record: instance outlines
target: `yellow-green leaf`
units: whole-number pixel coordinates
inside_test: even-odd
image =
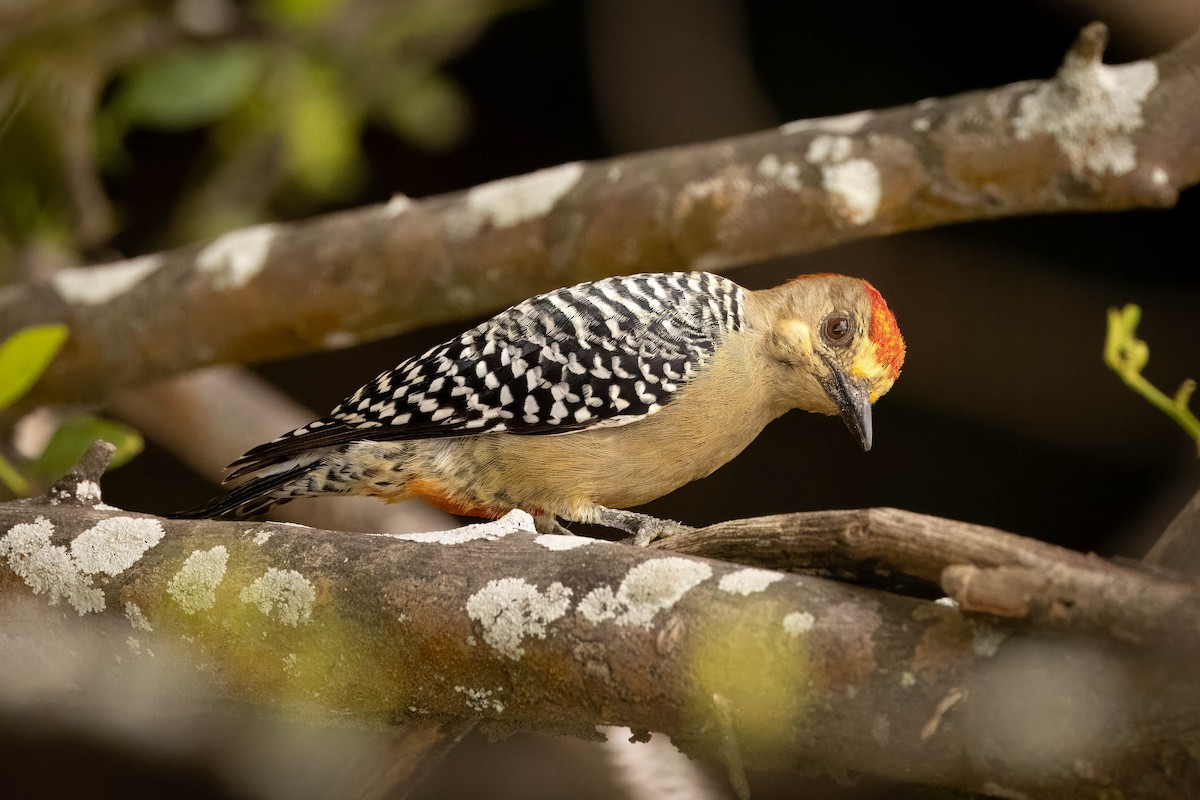
[[[361,176],[359,141],[361,114],[344,99],[337,85],[336,75],[330,70],[309,63],[297,72],[291,101],[285,108],[282,130],[288,167],[296,180],[308,191],[324,197],[338,197],[355,185]]]
[[[96,440],[102,439],[113,444],[117,448],[109,469],[120,467],[142,451],[144,444],[143,439],[139,432],[119,422],[89,415],[80,415],[68,419],[57,429],[41,455],[33,464],[33,469],[48,482],[56,480],[72,468]]]
[[[23,396],[30,390],[62,347],[68,335],[67,325],[53,324],[25,328],[14,333],[0,344],[0,409],[6,408]]]
[[[263,11],[276,21],[303,25],[314,25],[323,21],[330,16],[343,4],[344,0],[260,0]]]

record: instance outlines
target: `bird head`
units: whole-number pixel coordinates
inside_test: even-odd
[[[831,274],[803,275],[772,291],[769,352],[781,366],[786,393],[794,407],[829,415],[839,414],[865,451],[870,449],[872,440],[871,405],[891,388],[900,372],[905,356],[905,344],[893,315],[881,294],[866,280]]]

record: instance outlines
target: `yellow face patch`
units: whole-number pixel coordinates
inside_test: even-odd
[[[853,377],[867,380],[871,386],[869,399],[873,403],[890,389],[894,383],[893,370],[879,361],[877,345],[868,339],[864,341],[857,354],[851,368],[851,373]]]

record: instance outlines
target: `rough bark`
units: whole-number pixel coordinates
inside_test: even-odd
[[[1011,797],[1194,796],[1200,712],[1194,650],[1164,650],[1070,630],[1024,635],[945,605],[814,577],[579,538],[536,536],[519,511],[500,521],[438,534],[363,535],[323,531],[287,524],[165,520],[100,506],[96,480],[104,458],[96,454],[46,497],[0,505],[0,596],[8,602],[39,595],[59,618],[102,631],[127,653],[88,669],[120,673],[173,648],[183,673],[205,675],[216,697],[258,708],[336,719],[401,721],[412,717],[452,725],[476,717],[493,734],[528,729],[594,737],[598,723],[665,732],[688,753],[723,758],[735,776],[741,766],[782,766],[840,774],[850,771]],[[998,533],[997,552],[1028,548],[1031,561],[1053,557],[1043,545]],[[20,651],[40,653],[39,629],[23,628]],[[1090,559],[1066,553],[1055,563],[1064,571],[1080,570]]]
[[[0,337],[27,325],[62,321],[71,327],[71,340],[27,402],[98,401],[125,387],[217,362],[250,362],[330,347],[489,312],[540,291],[590,278],[637,271],[726,267],[871,236],[962,221],[1034,213],[1170,206],[1180,189],[1200,181],[1200,34],[1155,59],[1110,68],[1099,63],[1106,32],[1098,23],[1085,29],[1053,80],[1024,82],[888,110],[791,123],[775,129],[703,144],[558,167],[416,202],[399,195],[391,203],[294,223],[237,230],[212,242],[98,267],[66,270],[49,281],[0,290]]]
[[[1134,643],[1153,641],[1200,649],[1200,595],[1192,581],[1151,574],[1137,568],[982,526],[888,508],[800,513],[728,522],[682,533],[652,545],[669,551],[895,587],[911,591],[938,589],[968,611],[1024,621],[1043,628],[1091,632]]]

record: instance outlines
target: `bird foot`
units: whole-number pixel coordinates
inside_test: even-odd
[[[561,525],[553,514],[540,514],[534,516],[535,529],[538,534],[548,534],[574,536],[575,534],[565,527]]]
[[[690,528],[677,522],[634,512],[609,509],[602,509],[597,518],[601,524],[624,531],[632,536],[627,541],[637,546],[645,547],[655,540],[668,537],[677,533],[690,530]]]

